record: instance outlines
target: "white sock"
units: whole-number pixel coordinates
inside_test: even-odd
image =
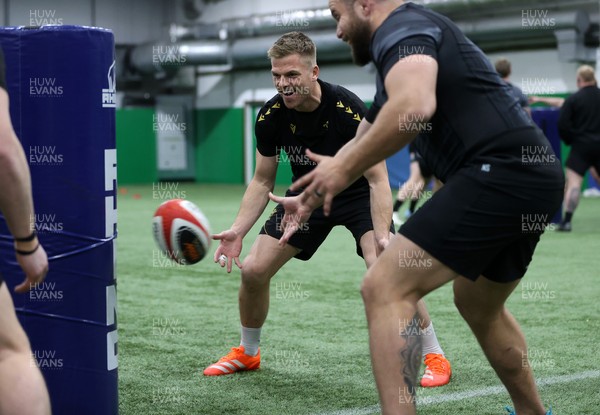
[[[260,340],[261,328],[248,328],[241,326],[241,341],[240,345],[245,347],[245,354],[252,356],[257,356]]]
[[[422,356],[423,358],[428,354],[432,353],[445,355],[439,343],[433,327],[433,323],[431,321],[428,327],[420,330],[421,335],[422,339]]]

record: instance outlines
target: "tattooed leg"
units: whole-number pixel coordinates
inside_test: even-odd
[[[369,329],[369,338],[372,364],[381,404],[381,410],[384,415],[416,415],[415,390],[421,360],[420,325],[422,316],[417,313],[417,305],[424,307],[419,298],[456,277],[456,274],[402,235],[396,235],[374,264],[369,269],[361,287]],[[427,261],[428,266],[421,268],[410,268],[399,266],[399,252],[419,252],[419,256]]]
[[[421,353],[422,347],[421,342],[422,338],[419,334],[421,324],[418,313],[416,313],[406,330],[400,330],[400,337],[404,340],[404,344],[400,350],[400,359],[404,364],[404,368],[402,373],[404,381],[405,388],[401,388],[399,392],[401,402],[416,404],[416,391],[417,379],[421,361]]]

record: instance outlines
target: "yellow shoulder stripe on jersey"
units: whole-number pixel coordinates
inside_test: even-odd
[[[266,111],[265,115],[269,115],[271,113],[271,109],[270,108]]]
[[[353,113],[350,107],[348,107],[350,106],[346,107],[345,112],[348,113],[352,114]]]
[[[356,114],[354,114],[353,119],[354,120],[359,121],[360,123],[361,119],[358,113]]]
[[[263,114],[262,113],[259,117],[258,122],[260,122],[264,120],[265,118]]]
[[[280,102],[276,102],[271,108],[276,108],[274,109],[280,108]]]
[[[336,107],[340,108],[344,108],[345,106],[341,101],[337,101]]]

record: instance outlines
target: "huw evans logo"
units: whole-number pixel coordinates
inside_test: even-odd
[[[56,25],[63,25],[63,18],[56,15],[56,10],[44,9],[30,9],[30,17],[29,26]]]
[[[31,215],[31,231],[35,231],[39,233],[58,233],[64,231],[64,226],[63,222],[58,222],[56,214],[36,213],[33,215]]]
[[[52,166],[61,165],[64,160],[64,155],[57,152],[57,146],[36,145],[34,146],[29,146],[29,150],[28,159],[30,165],[47,165]]]
[[[56,78],[50,77],[34,77],[29,79],[29,95],[32,97],[49,97],[54,98],[63,96],[63,86],[58,84]]]
[[[64,291],[57,288],[56,282],[49,282],[45,281],[37,284],[30,284],[29,299],[30,301],[43,302],[48,302],[46,301],[55,302],[62,301],[64,297]]]
[[[187,55],[183,52],[187,49],[174,45],[157,45],[152,47],[153,51],[152,60],[154,64],[173,65],[184,65],[187,61]]]
[[[46,370],[51,369],[61,369],[64,367],[64,363],[63,359],[58,357],[56,350],[36,350],[32,352],[30,362],[30,366],[35,367]]]
[[[110,66],[108,71],[107,78],[108,88],[102,88],[102,108],[116,108],[116,87],[115,64],[114,60],[111,66]]]

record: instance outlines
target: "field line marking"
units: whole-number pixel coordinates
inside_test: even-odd
[[[448,402],[458,401],[471,398],[495,395],[497,394],[506,393],[506,389],[502,386],[494,386],[468,391],[456,392],[434,396],[429,396],[421,398],[417,397],[417,406],[424,406]],[[536,382],[539,387],[550,385],[568,383],[581,380],[600,377],[600,370],[591,370],[575,374],[555,376],[540,379]],[[379,405],[371,405],[373,406],[358,408],[350,408],[343,410],[321,413],[318,415],[370,415],[374,413],[378,413],[380,409]]]

